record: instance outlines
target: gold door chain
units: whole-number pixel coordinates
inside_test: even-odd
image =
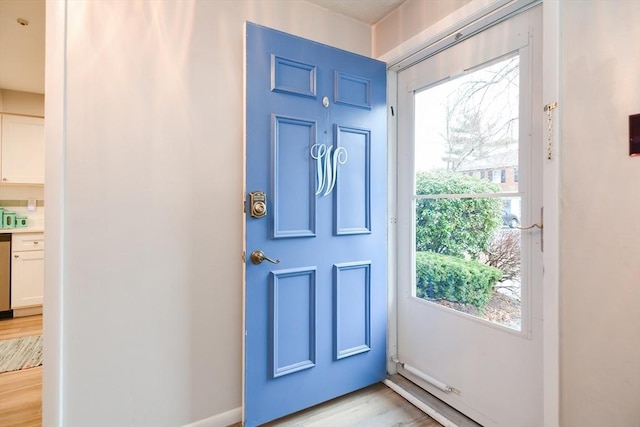
[[[547,155],[547,159],[550,160],[552,159],[552,139],[553,135],[552,122],[552,110],[558,107],[558,102],[554,102],[544,106],[544,110],[547,114]]]

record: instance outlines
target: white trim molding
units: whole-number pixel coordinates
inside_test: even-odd
[[[238,423],[242,421],[242,408],[238,407],[228,411],[182,426],[185,427],[226,427]]]
[[[562,107],[554,112],[554,122],[552,138],[554,145],[552,158],[543,160],[543,195],[544,217],[544,244],[543,263],[544,267],[543,284],[543,423],[544,427],[558,427],[560,423],[560,264],[560,200],[561,118]],[[543,1],[543,62],[542,67],[543,89],[543,104],[558,102],[560,108],[562,105],[560,86],[560,50],[561,34],[560,27],[561,1]],[[541,104],[537,114],[545,115]]]

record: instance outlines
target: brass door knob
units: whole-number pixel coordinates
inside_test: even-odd
[[[258,250],[251,252],[250,258],[252,262],[252,263],[257,265],[262,263],[263,261],[267,261],[276,264],[280,263],[280,262],[279,258],[274,260],[266,256],[262,251]]]

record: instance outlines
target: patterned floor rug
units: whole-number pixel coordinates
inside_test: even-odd
[[[29,336],[6,340],[0,340],[0,373],[30,368],[42,365],[42,335]]]

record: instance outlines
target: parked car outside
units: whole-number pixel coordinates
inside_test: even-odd
[[[518,216],[509,212],[503,209],[502,216],[503,225],[512,228],[518,227],[520,223],[519,220]]]

